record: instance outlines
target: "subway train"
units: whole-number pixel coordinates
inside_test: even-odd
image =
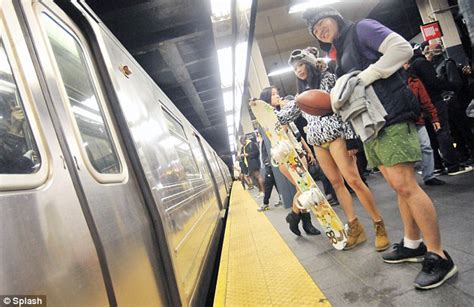
[[[90,9],[85,3],[76,1],[11,0],[0,3],[0,295],[44,295],[48,306],[183,306],[204,304],[223,231],[224,218],[232,182],[229,169],[216,153]]]

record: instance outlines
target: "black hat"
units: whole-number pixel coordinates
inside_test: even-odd
[[[313,32],[314,25],[320,20],[327,17],[331,17],[335,19],[338,23],[341,28],[344,26],[345,22],[342,16],[337,10],[332,7],[328,6],[323,6],[319,7],[307,9],[302,16],[305,21],[306,21],[310,34],[317,39]],[[331,44],[325,43],[320,41],[321,50],[322,49],[326,51],[329,51]]]

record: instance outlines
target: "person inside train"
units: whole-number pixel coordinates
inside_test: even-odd
[[[311,221],[311,215],[309,210],[302,210],[297,207],[297,199],[300,194],[298,191],[293,197],[292,208],[291,212],[287,215],[286,220],[289,224],[290,231],[298,236],[302,235],[299,229],[299,223],[302,222],[302,227],[306,234],[311,235],[318,235],[322,233],[315,227],[313,225]],[[278,91],[275,87],[266,87],[260,94],[260,99],[274,107],[276,113],[280,108],[280,104],[285,103],[280,97]],[[297,150],[303,163],[307,166],[307,161],[306,156],[308,156],[310,161],[315,159],[307,144],[302,144],[301,148]],[[297,186],[285,166],[281,165],[279,167],[280,172],[296,187]],[[296,128],[292,129],[291,127],[283,127],[286,129],[290,130],[291,134]],[[301,139],[301,143],[303,143],[305,139]]]
[[[302,114],[307,121],[307,142],[314,147],[316,157],[324,173],[331,183],[348,221],[349,229],[346,251],[367,240],[366,234],[363,226],[359,221],[355,211],[352,198],[344,183],[344,179],[355,192],[361,203],[372,219],[375,231],[375,250],[382,251],[389,247],[390,243],[382,216],[377,208],[373,194],[361,178],[358,171],[355,156],[357,152],[357,137],[348,123],[343,122],[340,116],[336,114],[330,114],[326,116],[315,116],[302,112],[294,100],[286,105],[277,115],[280,122],[285,125]],[[298,94],[310,89],[318,89],[330,92],[336,81],[335,75],[326,70],[327,66],[323,60],[317,58],[319,52],[315,47],[293,50],[288,61],[293,68],[297,79],[297,90]]]
[[[28,146],[28,142],[24,130],[25,115],[22,107],[16,104],[15,100],[8,101],[3,98],[0,103],[1,107],[0,130],[0,174],[24,174],[33,173],[35,170],[35,164],[36,154],[34,150]]]
[[[419,106],[414,96],[404,83],[400,73],[402,65],[408,61],[413,54],[411,45],[400,35],[374,20],[364,19],[355,24],[345,19],[334,7],[322,6],[306,10],[302,17],[306,21],[310,34],[316,38],[323,50],[334,55],[337,61],[337,74],[339,80],[348,81],[351,72],[367,95],[369,85],[377,101],[371,102],[381,104],[387,113],[385,123],[378,133],[364,143],[364,147],[368,162],[379,169],[388,183],[397,194],[399,207],[404,228],[404,238],[382,257],[385,262],[392,263],[423,261],[423,267],[415,279],[414,284],[416,288],[429,289],[438,287],[457,273],[457,269],[451,257],[442,247],[436,212],[432,201],[416,181],[414,163],[421,160],[420,144],[414,122],[419,114]],[[345,85],[338,81],[332,92],[338,92]],[[427,245],[422,242],[422,236]]]
[[[245,165],[248,170],[248,174],[254,181],[259,191],[258,197],[262,197],[264,194],[264,186],[263,179],[260,173],[260,154],[257,143],[251,139],[245,136],[241,136],[240,141],[242,146],[241,151],[241,155]]]

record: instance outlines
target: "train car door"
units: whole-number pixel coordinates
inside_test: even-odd
[[[67,148],[73,158],[75,170],[102,243],[116,298],[118,305],[129,306],[151,305],[158,306],[166,304],[163,282],[157,255],[156,241],[152,235],[150,217],[145,206],[134,175],[115,128],[115,124],[110,115],[108,103],[103,93],[101,81],[98,77],[94,63],[93,56],[80,30],[68,16],[53,3],[49,1],[43,3],[32,1],[32,3],[24,2],[22,8],[27,22],[49,97],[49,102],[59,118],[59,126],[55,129],[60,129],[66,140]]]
[[[52,121],[41,90],[32,59],[13,5],[5,0],[0,3],[0,264],[0,293],[6,298],[10,295],[39,295],[44,306],[105,306],[114,303],[113,293],[108,299],[106,285],[107,281],[106,273],[101,268],[98,246],[94,244],[95,229],[86,219],[87,213],[82,211],[79,197],[75,190],[73,180],[69,172],[71,163],[67,162],[55,132]],[[2,300],[6,307],[8,301]]]

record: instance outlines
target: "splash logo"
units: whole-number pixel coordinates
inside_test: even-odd
[[[0,295],[0,307],[25,307],[29,306],[42,307],[46,307],[46,295]]]

